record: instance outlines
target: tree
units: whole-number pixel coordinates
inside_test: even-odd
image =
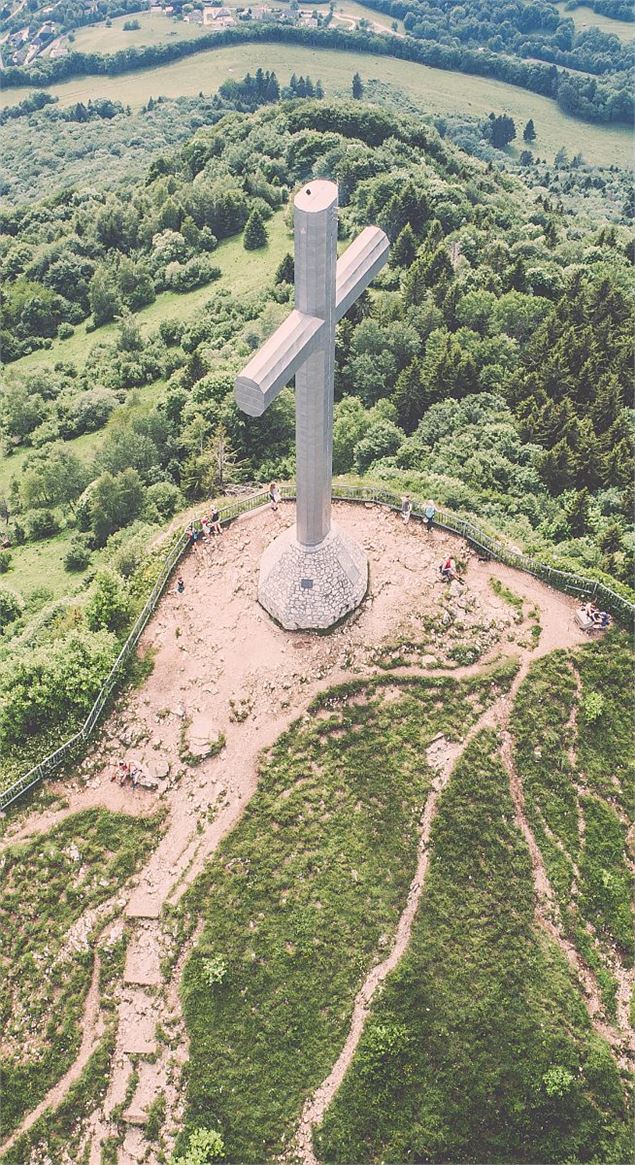
[[[276,270],[274,277],[274,283],[279,284],[285,282],[290,283],[294,283],[294,258],[290,253],[286,253],[280,262]]]
[[[418,245],[411,224],[407,222],[392,246],[391,260],[394,265],[407,268],[411,266],[416,257]]]
[[[75,453],[61,442],[57,444],[48,445],[45,450],[32,455],[19,482],[21,500],[26,508],[34,507],[67,506],[73,511],[77,499],[86,487],[89,475],[85,467]]]
[[[107,630],[112,631],[120,630],[125,626],[129,611],[129,601],[126,587],[119,575],[111,570],[102,570],[97,573],[85,611],[86,624],[93,631]]]
[[[5,587],[0,587],[0,634],[6,626],[20,616],[24,607],[24,602],[20,596],[16,592]]]
[[[363,96],[364,86],[360,75],[357,71],[353,76],[352,83],[352,95],[354,99],[359,99]]]
[[[110,269],[104,266],[97,266],[89,285],[89,301],[95,324],[98,327],[113,320],[121,311],[122,303],[114,275]]]
[[[265,224],[261,213],[256,206],[251,213],[245,226],[243,241],[244,248],[247,250],[253,250],[261,248],[267,245],[267,234]]]
[[[528,143],[533,142],[536,138],[536,133],[533,119],[530,118],[526,124],[523,131],[523,140]]]
[[[110,534],[133,521],[141,512],[145,498],[145,491],[140,477],[136,469],[128,468],[121,473],[114,475],[108,472],[103,473],[92,485],[88,505],[89,521],[97,546],[103,546]]]

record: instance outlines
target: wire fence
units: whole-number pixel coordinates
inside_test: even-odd
[[[191,543],[185,530],[169,551],[150,595],[133,626],[83,725],[71,738],[0,793],[0,810],[4,810],[20,797],[67,762],[78,758],[95,729],[126,673],[128,662],[165,589],[174,569]],[[632,623],[635,616],[635,605],[600,581],[557,569],[508,548],[499,540],[488,535],[476,525],[445,510],[437,509],[434,519],[434,526],[462,537],[482,555],[532,575],[561,591],[580,598],[593,599],[621,623]],[[401,498],[390,491],[362,486],[343,486],[338,484],[333,493],[334,500],[378,504],[398,511],[401,507]],[[227,526],[239,517],[262,507],[268,500],[268,493],[263,490],[250,495],[236,498],[220,510],[220,521]],[[293,501],[295,495],[293,484],[280,487],[282,498]],[[415,519],[424,519],[422,504],[414,500],[412,514]]]

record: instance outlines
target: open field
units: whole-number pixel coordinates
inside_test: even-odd
[[[590,27],[596,27],[608,34],[617,35],[621,40],[630,41],[635,37],[635,23],[618,20],[596,13],[590,7],[582,6],[570,11],[566,11],[563,5],[558,4],[557,7],[562,17],[573,19],[576,30],[581,31]]]
[[[565,145],[571,154],[581,151],[586,161],[598,164],[630,165],[632,151],[630,130],[626,127],[595,126],[567,116],[549,99],[499,81],[441,70],[411,62],[369,54],[305,48],[271,44],[243,44],[204,52],[167,66],[128,73],[117,77],[81,77],[50,87],[50,92],[58,97],[62,106],[100,96],[123,101],[136,108],[146,104],[148,97],[194,95],[202,90],[211,94],[228,77],[238,78],[258,67],[274,70],[282,83],[286,83],[292,71],[320,78],[331,96],[339,91],[349,93],[352,75],[358,70],[364,79],[377,79],[401,89],[420,105],[422,112],[432,114],[467,114],[484,117],[492,111],[510,114],[522,126],[529,117],[533,117],[538,135],[534,153],[550,160],[561,146]],[[3,93],[3,104],[13,104],[25,98],[30,89],[16,88]]]
[[[203,30],[201,25],[188,23],[161,15],[147,12],[130,14],[113,19],[110,28],[103,22],[77,30],[74,43],[70,47],[75,51],[113,53],[126,48],[169,43],[174,40],[191,40],[202,35]],[[135,19],[140,25],[140,29],[124,30],[123,24]]]

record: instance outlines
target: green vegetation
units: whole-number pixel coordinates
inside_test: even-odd
[[[263,768],[258,787],[241,821],[183,901],[180,924],[189,929],[193,917],[205,917],[205,932],[184,969],[183,1001],[190,1040],[186,1132],[205,1122],[221,1131],[230,1160],[260,1161],[278,1154],[292,1130],[305,1094],[324,1077],[344,1040],[354,994],[379,951],[389,945],[414,870],[418,823],[432,775],[423,758],[425,748],[441,730],[451,739],[460,739],[477,715],[474,696],[482,708],[507,686],[515,667],[504,665],[462,685],[450,679],[401,680],[397,686],[390,675],[369,685],[354,684],[323,694],[306,720],[295,724],[275,745]]]
[[[145,183],[104,193],[95,190],[3,213],[0,266],[6,276],[4,348],[14,358],[0,393],[0,429],[5,451],[0,460],[0,514],[11,554],[2,586],[24,599],[4,604],[4,633],[0,642],[0,730],[8,744],[6,770],[36,757],[80,722],[153,579],[142,560],[161,526],[188,502],[222,493],[227,481],[292,478],[295,429],[292,392],[284,392],[260,420],[246,420],[233,401],[233,374],[287,314],[292,294],[287,205],[299,183],[326,171],[340,181],[342,244],[370,220],[379,223],[393,240],[392,264],[339,326],[336,353],[335,468],[435,500],[507,535],[537,557],[620,585],[630,578],[634,550],[627,526],[632,460],[626,406],[632,335],[625,229],[584,224],[543,197],[532,203],[523,184],[468,158],[426,124],[356,101],[296,100],[249,115],[232,112],[172,156],[155,161]],[[117,601],[107,621],[94,616],[104,567]],[[245,99],[273,85],[273,76],[258,72],[233,86]],[[244,231],[247,222],[266,222],[267,245],[246,252]],[[478,659],[479,644],[456,641],[450,657],[459,663]],[[200,265],[201,253],[220,273],[213,287],[174,291],[213,273]],[[26,688],[40,672],[42,697],[26,708]],[[62,724],[60,668],[69,683]]]
[[[523,599],[513,591],[507,587],[498,579],[494,578],[490,578],[489,582],[493,592],[512,607],[518,616],[522,617],[523,609]]]
[[[0,996],[0,1018],[3,1030],[2,1095],[2,1136],[8,1135],[26,1110],[32,1109],[72,1063],[81,1039],[80,1021],[92,969],[95,938],[82,937],[81,919],[92,909],[112,898],[156,843],[158,821],[130,818],[92,809],[71,817],[45,836],[8,847],[3,858],[3,888],[0,905],[5,963]],[[116,952],[102,951],[107,970]],[[25,1043],[25,1023],[30,1035]]]
[[[158,45],[175,40],[191,40],[201,35],[201,25],[169,18],[162,14],[141,11],[135,17],[138,27],[134,29],[125,29],[129,19],[124,16],[113,19],[108,23],[96,23],[78,30],[72,46],[75,51],[104,54],[113,53],[130,47],[154,44]]]
[[[538,129],[540,155],[551,158],[565,144],[572,155],[581,150],[588,163],[630,165],[631,137],[627,127],[583,124],[561,112],[553,101],[539,94],[532,94],[499,80],[460,74],[409,61],[365,53],[294,46],[293,65],[297,72],[321,78],[328,93],[350,93],[351,76],[358,70],[363,76],[379,79],[404,93],[428,114],[471,114],[484,118],[492,109],[505,110],[521,126],[532,116]],[[126,76],[126,97],[134,110],[146,105],[150,97],[160,94],[166,97],[192,97],[200,91],[211,93],[232,74],[239,76],[254,65],[255,51],[253,45],[236,45],[202,52],[188,59],[146,70],[133,71]],[[99,76],[52,84],[47,90],[64,106],[87,101],[98,95],[117,101],[121,93],[121,81],[115,77]],[[262,68],[275,71],[279,77],[287,77],[289,69],[289,55],[287,46],[263,43],[257,46],[257,61]],[[24,100],[30,92],[30,87],[3,90],[1,101],[8,105]]]
[[[614,632],[601,643],[583,649],[573,662],[580,670],[583,696],[578,704],[572,661],[558,652],[534,664],[519,692],[511,720],[517,766],[524,783],[527,814],[538,841],[548,873],[557,896],[565,928],[598,979],[608,1014],[614,1014],[616,985],[610,968],[615,954],[628,966],[633,962],[633,928],[626,828],[618,812],[631,806],[632,748],[628,707],[624,695],[633,664],[633,654],[625,635]],[[571,713],[577,706],[577,734],[571,728]]]
[[[372,1010],[354,1060],[317,1136],[317,1156],[330,1162],[412,1160],[551,1162],[594,1160],[619,1163],[630,1154],[630,1124],[619,1075],[608,1047],[591,1031],[588,1016],[561,954],[534,930],[530,856],[515,823],[506,774],[496,755],[493,735],[481,733],[459,763],[442,798],[432,834],[431,862],[409,949]]]

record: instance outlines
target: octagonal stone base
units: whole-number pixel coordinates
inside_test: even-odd
[[[364,597],[368,583],[368,562],[364,550],[347,535],[334,526],[323,542],[313,547],[302,546],[297,540],[295,527],[290,527],[267,548],[261,559],[258,599],[267,612],[286,630],[328,629],[357,607]]]

